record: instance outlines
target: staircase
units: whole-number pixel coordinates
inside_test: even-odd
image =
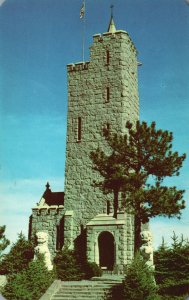
[[[39,300],[113,300],[113,299],[117,300],[121,299],[120,293],[121,287],[121,279],[110,279],[101,277],[101,279],[96,279],[85,281],[87,280],[77,281],[64,281],[56,280],[50,287],[47,291]]]

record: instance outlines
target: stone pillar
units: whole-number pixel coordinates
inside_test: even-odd
[[[73,217],[74,215],[73,211],[66,211],[64,217],[64,247],[69,247],[67,248],[72,249],[74,248],[73,233],[74,225],[74,221]]]

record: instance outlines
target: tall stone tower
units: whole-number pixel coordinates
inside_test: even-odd
[[[102,34],[93,35],[93,44],[90,48],[90,61],[67,65],[68,77],[68,107],[65,188],[65,192],[52,192],[48,183],[41,199],[33,209],[29,224],[29,234],[30,238],[40,231],[48,233],[48,244],[52,257],[56,255],[56,251],[68,247],[72,248],[78,245],[82,245],[80,253],[84,254],[90,262],[95,262],[104,270],[109,270],[119,273],[123,272],[124,266],[130,263],[134,254],[134,216],[130,215],[124,211],[119,210],[116,218],[106,210],[107,203],[113,202],[113,195],[104,195],[101,190],[94,187],[93,181],[99,178],[99,174],[93,170],[90,152],[100,147],[106,151],[107,146],[102,133],[104,128],[115,133],[126,133],[126,121],[135,122],[139,117],[138,83],[137,76],[137,51],[131,39],[126,31],[116,30],[112,16],[111,18],[108,31]]]
[[[82,228],[94,217],[105,210],[106,204],[108,198],[98,189],[93,186],[93,182],[99,175],[92,168],[92,162],[90,158],[90,152],[100,147],[106,147],[102,134],[103,128],[107,128],[110,132],[125,133],[127,121],[135,122],[139,117],[138,83],[137,74],[137,51],[128,33],[122,30],[116,30],[112,16],[107,33],[93,35],[93,44],[90,48],[90,61],[71,64],[67,65],[68,79],[68,106],[67,129],[66,161],[65,184],[65,199],[64,203],[66,211],[73,211],[73,238],[77,236]],[[113,195],[108,196],[113,200]]]

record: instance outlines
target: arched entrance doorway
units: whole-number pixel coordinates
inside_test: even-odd
[[[113,270],[115,253],[114,252],[114,237],[110,232],[106,231],[105,231],[101,233],[100,234],[98,238],[99,252],[99,261],[100,267],[106,268],[108,270]]]

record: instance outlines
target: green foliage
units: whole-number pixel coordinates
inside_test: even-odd
[[[105,137],[108,146],[108,150],[104,151],[99,148],[95,151],[91,152],[91,158],[93,162],[93,168],[100,173],[102,180],[94,183],[94,184],[102,189],[105,193],[109,193],[113,192],[114,196],[114,216],[117,217],[118,199],[118,193],[121,192],[125,193],[124,206],[131,213],[135,214],[136,228],[136,235],[137,249],[140,245],[140,239],[141,223],[146,223],[151,218],[157,216],[180,217],[181,210],[185,208],[185,202],[183,199],[184,190],[178,190],[175,186],[169,187],[163,185],[163,181],[166,177],[179,176],[179,171],[186,156],[185,154],[179,156],[177,152],[172,152],[172,146],[173,136],[171,132],[156,129],[155,121],[149,127],[145,121],[141,123],[137,120],[135,128],[129,121],[126,125],[128,133],[124,135],[120,134],[112,134],[105,132]]]
[[[4,233],[5,233],[6,226],[4,225],[5,226],[0,226],[0,258],[2,257],[2,253],[10,243],[10,241],[6,238]]]
[[[66,248],[65,249],[59,252],[54,259],[54,261],[56,269],[57,277],[62,280],[67,281],[87,279],[89,279],[94,276],[101,276],[102,272],[100,268],[94,263],[87,262],[86,260],[80,258],[78,254],[74,251],[73,251]]]
[[[2,293],[4,297],[8,300],[38,300],[45,292],[50,285],[51,285],[55,278],[54,271],[48,271],[44,263],[43,256],[39,256],[35,261],[30,262],[27,268],[16,274],[8,276],[8,282],[4,289]]]
[[[156,280],[160,287],[160,293],[164,295],[173,295],[178,296],[182,295],[189,294],[189,242],[184,240],[183,236],[179,239],[175,232],[172,238],[173,242],[171,246],[167,247],[163,241],[162,245],[159,248],[154,254],[154,260],[156,268],[155,276]]]
[[[17,241],[13,245],[11,248],[9,253],[5,255],[0,263],[0,274],[13,274],[21,271],[27,267],[29,263],[32,259],[34,255],[34,253],[33,246],[31,242],[26,240],[25,236],[21,233],[19,233]]]
[[[70,250],[65,248],[65,249],[59,252],[54,259],[54,262],[56,267],[56,271],[58,279],[60,279],[64,281],[79,280],[81,280],[84,276],[84,275],[81,270],[80,264],[78,262],[74,251]]]
[[[132,263],[127,269],[125,279],[123,283],[124,287],[123,288],[123,300],[154,300],[158,300],[160,299],[158,295],[157,294],[157,289],[152,272],[146,264],[142,257],[137,253],[135,258]]]
[[[85,275],[84,279],[89,279],[93,277],[98,277],[102,276],[102,271],[100,267],[94,262],[85,262],[83,266],[82,265],[82,269]]]
[[[165,295],[164,296],[160,296],[160,300],[188,300],[187,295],[185,296],[180,296],[182,297],[178,296],[171,296],[173,295],[169,296]]]

